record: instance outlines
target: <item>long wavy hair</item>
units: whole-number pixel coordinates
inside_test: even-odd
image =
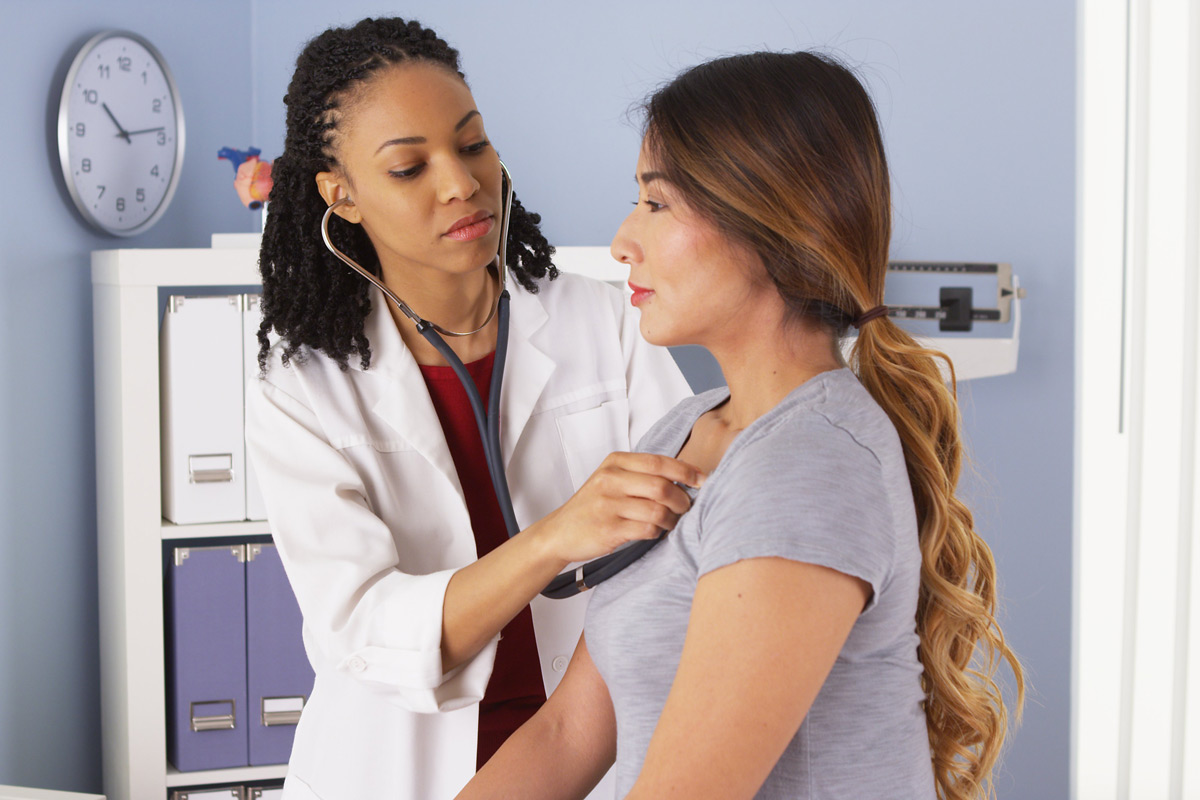
[[[458,52],[431,30],[416,22],[397,18],[365,19],[349,27],[328,29],[307,43],[300,55],[284,101],[287,107],[284,151],[273,163],[273,181],[260,254],[263,322],[258,333],[260,369],[266,371],[272,329],[283,339],[282,361],[286,365],[304,345],[324,353],[345,369],[350,356],[357,354],[364,369],[370,365],[371,353],[363,326],[370,307],[369,284],[330,253],[321,241],[320,224],[327,205],[317,189],[316,174],[337,168],[337,126],[352,109],[354,94],[384,68],[414,62],[436,65],[463,79]],[[514,195],[508,237],[509,270],[525,290],[536,293],[538,279],[559,274],[551,262],[554,249],[539,231],[540,216],[525,209]],[[364,229],[335,216],[330,219],[330,234],[344,252],[379,276],[378,258]]]
[[[804,318],[844,337],[850,322],[882,303],[891,229],[890,178],[875,110],[864,87],[847,68],[823,54],[762,52],[718,59],[692,68],[655,93],[646,104],[646,146],[652,163],[681,193],[687,205],[723,233],[756,252],[794,319]],[[893,423],[902,442],[917,515],[922,565],[916,622],[931,759],[940,798],[962,800],[992,796],[991,774],[1008,729],[1008,713],[995,673],[1003,660],[1015,675],[1018,713],[1024,697],[1023,670],[998,625],[995,564],[990,549],[974,528],[972,513],[955,494],[964,457],[952,367],[945,355],[924,348],[885,316],[862,325],[849,365]],[[950,367],[951,385],[947,387],[937,361]]]

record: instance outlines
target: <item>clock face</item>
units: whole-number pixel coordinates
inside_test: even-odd
[[[113,235],[124,236],[140,233],[153,225],[166,209],[177,185],[184,147],[183,115],[174,81],[160,55],[148,41],[127,32],[101,33],[84,45],[69,70],[60,105],[58,138],[61,166],[74,202],[87,221]]]

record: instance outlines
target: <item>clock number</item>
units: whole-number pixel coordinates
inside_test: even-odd
[[[162,103],[161,99],[155,98],[152,103],[152,111],[155,113],[161,113]]]
[[[164,131],[159,131],[157,134],[157,142],[160,146],[166,144],[167,140],[166,135]]]
[[[80,122],[76,124],[75,129],[77,137],[84,137],[86,129],[85,124],[86,123]]]
[[[118,65],[120,70],[127,72],[131,71],[132,61],[130,57],[117,57]]]
[[[140,203],[145,202],[145,190],[142,188],[136,188],[136,201]]]
[[[116,199],[116,208],[118,212],[124,212],[125,208],[125,200],[122,196]]]
[[[87,158],[82,160],[81,166],[81,170],[86,173],[90,173],[92,166],[91,160]]]
[[[98,92],[95,90],[85,90],[83,94],[85,101],[89,104],[96,104],[98,101]]]
[[[99,192],[97,199],[101,199],[106,189],[104,185],[97,185]]]
[[[98,68],[100,77],[106,79],[110,78],[110,66],[102,64]]]
[[[158,165],[155,165],[150,171],[150,175],[157,177],[159,174],[159,169]]]

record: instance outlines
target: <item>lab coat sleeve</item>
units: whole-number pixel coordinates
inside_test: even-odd
[[[302,612],[307,634],[319,652],[309,654],[318,670],[331,668],[359,681],[392,702],[414,712],[433,713],[467,706],[482,699],[494,662],[495,640],[464,665],[443,673],[440,648],[444,597],[453,569],[418,575],[399,572],[395,538],[382,520],[372,512],[363,480],[345,456],[327,441],[316,414],[301,401],[266,380],[259,380],[257,390],[249,392],[247,411],[247,444],[259,478],[274,538]]]
[[[618,304],[615,310],[619,317],[621,343],[626,365],[626,381],[629,404],[629,441],[636,444],[649,428],[684,398],[692,396],[693,392],[667,348],[647,343],[639,331],[640,312],[631,306],[626,296],[617,289],[615,293]]]

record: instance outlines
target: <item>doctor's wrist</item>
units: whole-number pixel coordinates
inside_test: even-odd
[[[534,523],[522,531],[519,536],[525,539],[532,552],[531,561],[547,573],[551,578],[563,570],[572,562],[560,554],[561,544],[553,520],[554,513],[541,520]]]

